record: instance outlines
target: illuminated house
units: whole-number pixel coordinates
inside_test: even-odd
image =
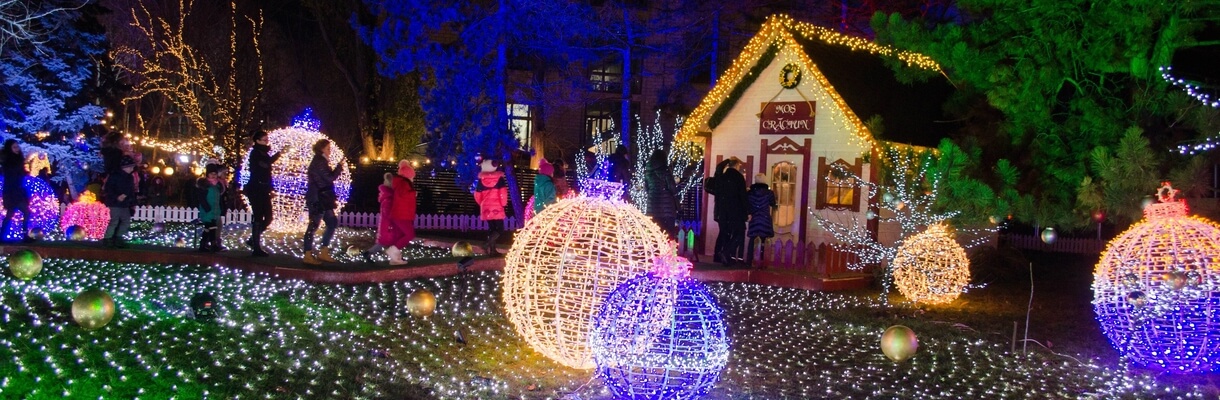
[[[855,218],[864,219],[869,207],[867,196],[859,187],[827,177],[836,163],[862,177],[875,180],[875,174],[867,160],[876,149],[874,133],[864,122],[879,116],[888,139],[919,145],[933,145],[956,126],[936,122],[946,120],[940,106],[953,91],[935,62],[920,54],[900,50],[779,15],[770,18],[689,117],[675,140],[701,143],[705,151],[705,176],[711,176],[717,163],[734,156],[742,160],[748,188],[757,172],[766,173],[780,205],[773,219],[778,238],[811,244],[833,241],[809,216],[810,211],[834,219]],[[712,253],[719,227],[713,220],[715,197],[705,194],[701,210],[703,254]],[[899,82],[888,62],[932,77],[909,85]],[[870,221],[869,229],[887,243],[887,228]]]

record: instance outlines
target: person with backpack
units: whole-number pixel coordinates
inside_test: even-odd
[[[747,246],[746,267],[753,267],[754,248],[756,239],[760,247],[760,261],[764,259],[762,253],[765,253],[765,244],[768,239],[774,236],[774,232],[772,214],[777,206],[775,193],[769,187],[766,175],[762,173],[757,173],[754,178],[754,182],[750,187],[748,194],[749,220],[747,235],[749,241]]]
[[[203,226],[203,232],[200,239],[199,252],[220,252],[220,240],[218,227],[220,215],[220,200],[222,195],[223,187],[219,182],[219,174],[222,166],[218,164],[208,164],[205,168],[205,175],[196,181],[196,193],[198,197],[199,219]]]
[[[541,159],[538,172],[534,179],[533,200],[533,210],[534,215],[540,213],[548,206],[556,202],[556,197],[557,189],[552,177],[555,172],[554,166],[544,159]]]

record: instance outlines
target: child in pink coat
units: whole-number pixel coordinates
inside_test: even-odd
[[[390,220],[390,213],[393,202],[393,189],[392,185],[393,173],[385,173],[383,179],[383,184],[378,186],[378,201],[380,205],[379,223],[376,233],[376,242],[374,246],[361,253],[366,263],[373,263],[371,255],[375,253],[384,251],[387,247],[393,245],[393,227]]]
[[[497,170],[492,160],[482,160],[481,171],[476,182],[474,197],[480,208],[480,218],[488,222],[489,230],[489,235],[485,244],[486,254],[490,256],[496,256],[500,254],[496,249],[497,241],[504,231],[504,221],[506,217],[505,208],[508,198],[508,192],[505,174]]]

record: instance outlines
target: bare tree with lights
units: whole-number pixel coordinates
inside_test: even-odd
[[[177,5],[136,3],[131,5],[128,13],[115,17],[129,28],[127,34],[111,35],[115,42],[114,61],[125,79],[133,85],[130,95],[125,98],[125,102],[139,101],[147,96],[162,95],[177,107],[193,129],[205,135],[215,135],[215,143],[223,150],[197,149],[223,158],[228,163],[240,162],[241,134],[257,124],[256,109],[264,83],[262,56],[259,44],[263,28],[262,12],[240,13],[236,2],[230,2],[226,16],[217,17],[228,25],[227,39],[223,45],[202,45],[196,35],[221,21],[204,21],[193,16],[194,2],[190,0],[179,0]],[[126,0],[113,0],[110,5],[120,5]],[[203,50],[215,48],[217,52],[209,53]]]
[[[26,0],[0,0],[0,58],[4,57],[6,52],[11,48],[10,43],[20,45],[25,44],[40,45],[47,42],[57,25],[46,23],[53,15],[67,11],[79,9],[87,2],[81,1],[61,2],[33,2]]]
[[[954,167],[945,164],[932,150],[919,151],[909,147],[886,146],[879,150],[874,165],[880,166],[877,182],[871,182],[836,164],[826,179],[837,184],[846,182],[867,188],[868,209],[864,217],[869,220],[876,219],[878,223],[895,225],[899,228],[898,238],[891,244],[880,242],[868,228],[868,221],[861,220],[855,214],[831,213],[826,216],[810,212],[811,217],[838,242],[832,245],[839,250],[855,254],[859,257],[847,267],[858,270],[871,265],[880,267],[883,293],[883,300],[890,291],[893,281],[891,264],[905,240],[930,226],[953,219],[962,213],[958,210],[946,210],[938,201],[946,182],[945,178]],[[994,232],[994,228],[958,228],[957,233],[981,237],[983,232]],[[967,244],[968,247],[982,243],[981,238]]]

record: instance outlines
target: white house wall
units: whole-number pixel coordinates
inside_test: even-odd
[[[755,165],[746,179],[748,184],[753,183],[753,174],[770,167],[758,165],[761,160],[761,140],[766,139],[773,144],[786,135],[759,135],[759,114],[763,102],[791,102],[809,100],[815,101],[816,114],[813,135],[788,135],[793,141],[803,144],[805,139],[812,139],[810,168],[815,171],[801,170],[806,174],[812,174],[808,187],[798,191],[807,198],[808,210],[797,213],[797,225],[803,225],[809,240],[823,241],[827,239],[810,219],[808,213],[814,206],[817,192],[816,175],[819,157],[826,157],[828,164],[839,159],[853,163],[868,152],[868,144],[854,136],[853,127],[844,111],[839,109],[829,94],[803,66],[803,77],[797,90],[782,90],[779,79],[783,66],[789,63],[799,63],[799,58],[790,47],[783,47],[772,62],[743,94],[734,107],[711,134],[711,143],[708,149],[708,162],[713,170],[719,155],[726,159],[733,156],[746,161],[752,158]],[[720,228],[713,218],[715,197],[709,196],[708,205],[705,209],[705,253],[711,254]],[[841,212],[821,210],[817,212],[843,214],[837,217],[854,215],[863,220],[867,199],[861,198],[861,212]],[[868,177],[869,165],[864,165],[864,178]],[[767,163],[774,164],[778,159],[773,156]],[[866,196],[866,190],[861,190],[861,197]]]

